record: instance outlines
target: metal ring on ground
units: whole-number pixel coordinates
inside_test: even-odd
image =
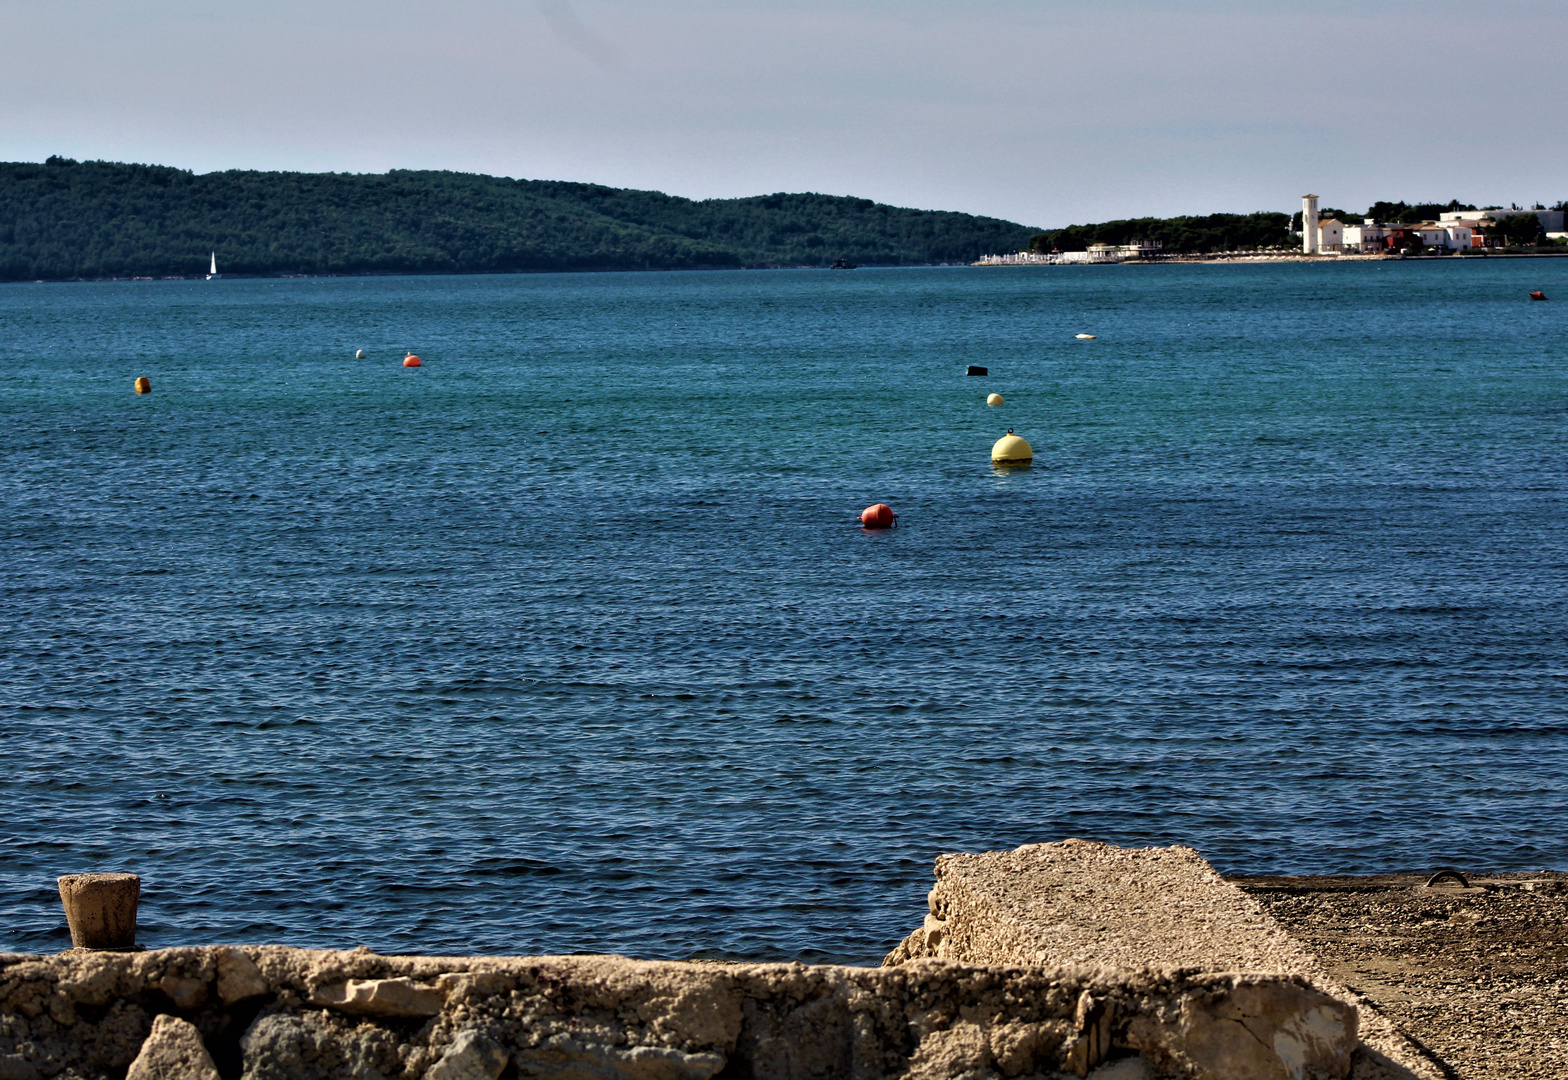
[[[1457,883],[1460,887],[1469,888],[1470,884],[1465,875],[1456,869],[1444,868],[1431,875],[1425,884],[1428,889],[1436,887],[1445,880],[1451,879]]]

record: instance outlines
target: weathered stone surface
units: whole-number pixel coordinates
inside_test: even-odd
[[[244,1080],[363,1080],[380,1076],[397,1076],[402,1070],[398,1035],[369,1023],[356,1023],[321,1012],[288,1013],[279,1012],[257,1018],[241,1041]]]
[[[217,951],[217,992],[223,1004],[228,1005],[267,994],[270,990],[270,986],[253,960],[238,948],[224,948]]]
[[[311,996],[311,1003],[325,1006],[351,1014],[390,1017],[430,1017],[440,1013],[446,995],[440,987],[422,984],[406,978],[388,979],[350,980],[321,987]]]
[[[888,968],[650,963],[611,957],[465,958],[383,957],[367,952],[315,952],[270,947],[239,949],[269,987],[226,1005],[223,991],[208,992],[187,1019],[203,1032],[236,1031],[245,1080],[482,1077],[509,1058],[519,1076],[673,1080],[711,1080],[722,1073],[762,1080],[905,1077],[909,1080],[980,1080],[1144,1069],[1152,1078],[1214,1075],[1216,1054],[1236,1053],[1224,1036],[1233,1028],[1282,1047],[1280,1033],[1296,1041],[1306,1075],[1334,1076],[1353,1020],[1345,1007],[1298,976],[966,964],[926,959]],[[186,980],[213,986],[238,969],[232,949],[0,958],[0,1014],[15,1045],[28,1045],[43,1074],[114,1075],[131,1063],[167,1002],[166,986]],[[1291,1024],[1316,1011],[1328,1019],[1318,1027]],[[1260,1080],[1288,1074],[1256,1072]]]
[[[424,1080],[496,1080],[508,1065],[509,1056],[504,1047],[484,1034],[472,1030],[459,1033],[437,1062],[424,1075]]]
[[[125,873],[63,875],[58,878],[58,888],[75,948],[116,950],[133,948],[135,940],[140,881],[137,875]]]
[[[688,1053],[674,1048],[642,1046],[625,1047],[585,1044],[566,1035],[556,1035],[538,1048],[519,1054],[515,1059],[520,1077],[542,1077],[557,1080],[708,1080],[721,1070],[726,1062],[724,1056],[714,1053]]]
[[[0,1054],[0,1080],[38,1080],[39,1074],[36,1067],[20,1055],[12,1054]]]
[[[126,1080],[219,1080],[219,1074],[197,1028],[188,1022],[169,1015],[159,1015],[154,1020],[149,1034],[139,1053],[127,1071]]]
[[[1119,1060],[1105,1064],[1088,1074],[1087,1080],[1152,1080],[1153,1075],[1146,1061],[1140,1057]]]
[[[985,964],[1092,964],[1129,970],[1141,968],[1291,974],[1345,1006],[1361,1005],[1360,999],[1328,976],[1314,958],[1246,894],[1223,879],[1196,851],[1186,847],[1126,849],[1080,839],[999,852],[939,856],[925,923],[890,953],[883,963],[894,966],[919,957]],[[1251,1045],[1261,1045],[1286,1070],[1321,1068],[1342,1076],[1338,1043],[1347,1023],[1336,1009],[1320,1012],[1282,985],[1236,1008],[1258,1009],[1245,1024],[1197,1011],[1187,1021],[1188,1054],[1182,1067],[1199,1070],[1219,1068],[1201,1056],[1255,1070],[1263,1065],[1242,1063]],[[1375,1011],[1361,1008],[1347,1030],[1366,1041],[1354,1054],[1353,1073],[1361,1080],[1390,1077],[1438,1080],[1443,1073]],[[1083,1045],[1071,1060],[1074,1069],[1097,1064],[1092,1045]],[[1309,1010],[1292,1017],[1290,1009]]]
[[[1149,1026],[1146,1017],[1134,1022],[1127,1041],[1157,1060],[1170,1054],[1196,1080],[1224,1080],[1231,1077],[1253,1077],[1259,1080],[1295,1080],[1305,1077],[1350,1077],[1353,1053],[1357,1043],[1357,1017],[1354,1007],[1317,991],[1276,981],[1238,986],[1221,1000],[1183,1002],[1179,1037],[1173,1040],[1166,1029]]]
[[[878,1080],[1062,1080],[1067,1076],[1109,1080],[1400,1080],[1439,1075],[1409,1068],[1396,1040],[1358,1046],[1356,999],[1324,978],[1309,955],[1190,849],[1129,851],[1072,841],[977,856],[943,856],[926,923],[877,969],[781,964],[718,965],[637,962],[618,957],[446,958],[250,947],[0,957],[0,1066],[22,1076],[118,1077],[153,1046],[154,1019],[174,1008],[244,1080],[496,1080],[501,1075],[608,1080]]]
[[[1214,971],[1305,971],[1313,959],[1244,893],[1225,882],[1195,850],[1185,847],[1129,849],[1089,841],[1071,840],[1026,846],[1011,852],[940,855],[926,923],[888,956],[889,965],[920,956],[976,963],[1080,963],[1126,968],[1175,967]]]

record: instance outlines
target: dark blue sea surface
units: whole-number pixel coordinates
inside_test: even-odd
[[[54,876],[123,868],[143,875],[143,943],[274,942],[428,952],[573,952],[874,962],[921,919],[935,855],[1081,836],[1128,844],[1193,844],[1225,872],[1377,872],[1435,867],[1568,868],[1568,260],[220,281],[0,286],[0,537],[0,950],[68,946]],[[989,447],[1010,426],[1034,444],[1032,470],[993,471]],[[896,507],[900,528],[868,534],[853,521],[874,500]]]

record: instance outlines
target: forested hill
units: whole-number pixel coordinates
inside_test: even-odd
[[[17,280],[189,275],[205,272],[209,253],[216,250],[220,272],[239,275],[481,272],[828,265],[837,259],[872,265],[968,262],[985,253],[1022,248],[1035,230],[1011,222],[959,213],[903,209],[849,197],[794,193],[700,202],[658,193],[578,183],[518,180],[453,172],[395,171],[383,175],[232,171],[199,175],[174,168],[52,158],[47,163],[0,163],[0,279]]]

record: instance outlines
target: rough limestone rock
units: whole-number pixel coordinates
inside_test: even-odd
[[[257,1018],[241,1040],[244,1080],[326,1080],[339,1077],[357,1080],[405,1075],[400,1033],[366,1023],[354,1023],[324,1012],[279,1012]]]
[[[197,1028],[184,1020],[168,1015],[158,1015],[153,1022],[149,1035],[126,1073],[126,1080],[219,1080],[219,1074]]]
[[[1072,838],[1058,843],[1027,845],[1013,851],[939,856],[925,922],[889,954],[884,963],[895,966],[919,958],[985,964],[1100,965],[1112,968],[1291,974],[1342,1002],[1359,1006],[1360,1044],[1352,1067],[1357,1080],[1440,1080],[1443,1071],[1361,998],[1333,981],[1312,956],[1247,895],[1223,879],[1195,850],[1184,847],[1131,849]],[[1312,1075],[1313,1046],[1332,1041],[1338,1019],[1298,1000],[1281,984],[1275,1002],[1249,998],[1253,1017],[1238,1025],[1227,1019],[1216,1027],[1195,1014],[1188,1025],[1188,1057],[1241,1062],[1248,1047],[1259,1041],[1290,1075]]]
[[[1355,1040],[1355,1011],[1298,976],[973,964],[920,958],[891,968],[653,963],[613,957],[432,958],[260,947],[162,950],[143,953],[0,957],[0,1053],[43,1076],[118,1077],[141,1055],[148,1063],[173,1023],[249,1080],[494,1080],[511,1066],[518,1076],[610,1080],[713,1080],[720,1075],[758,1080],[928,1080],[1057,1077],[1300,1080],[1342,1076]],[[1275,1048],[1274,1057],[1252,1072],[1216,1072],[1212,1062],[1266,1060],[1252,1048],[1261,1038]],[[163,1015],[187,980],[204,990],[181,1022]]]
[[[933,1080],[1407,1080],[1440,1076],[1375,1013],[1323,976],[1312,957],[1189,848],[1127,850],[1069,840],[983,855],[942,856],[925,925],[897,947],[882,968],[755,964],[650,963],[615,957],[442,958],[264,947],[218,947],[115,953],[74,950],[54,956],[0,955],[0,1080],[242,1076],[246,1080],[498,1080],[502,1075],[577,1080]]]
[[[271,988],[254,961],[240,949],[227,948],[218,950],[216,988],[220,999],[224,1005],[232,1005],[245,1000],[266,995]]]
[[[445,999],[445,991],[441,987],[421,984],[406,978],[367,980],[350,980],[318,988],[311,996],[311,1004],[323,1005],[351,1014],[388,1017],[427,1017],[439,1014]]]
[[[895,964],[916,956],[975,963],[1083,963],[1132,969],[1151,966],[1182,967],[1213,971],[1305,971],[1313,959],[1249,897],[1223,879],[1195,850],[1186,847],[1127,849],[1090,841],[1069,840],[1058,843],[1029,845],[1010,852],[939,855],[925,923],[891,953],[885,963]]]
[[[436,1063],[424,1075],[424,1080],[497,1080],[509,1061],[509,1054],[498,1042],[477,1031],[464,1031],[458,1035]]]

